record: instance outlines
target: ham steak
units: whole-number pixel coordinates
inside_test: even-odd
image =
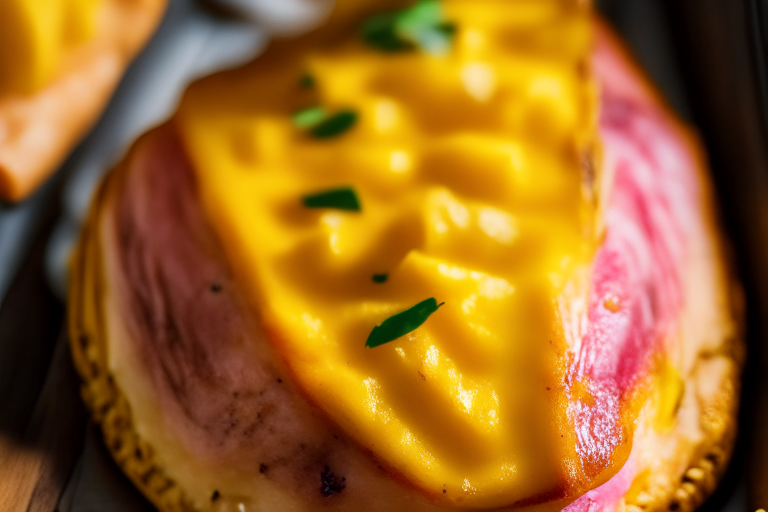
[[[119,465],[161,510],[310,511],[414,511],[463,510],[446,492],[428,492],[375,455],[331,419],[298,384],[255,307],[237,279],[201,204],[195,170],[173,120],[142,137],[101,189],[75,262],[70,325],[75,359],[84,381],[84,394]],[[558,488],[493,510],[532,508],[576,512],[662,510],[691,510],[711,492],[727,460],[733,439],[740,359],[737,295],[727,269],[700,147],[694,136],[675,119],[608,29],[595,20],[597,36],[593,65],[600,88],[599,127],[603,168],[597,188],[603,199],[604,237],[583,279],[575,278],[555,305],[563,334],[561,386],[567,399],[567,420],[576,456]]]

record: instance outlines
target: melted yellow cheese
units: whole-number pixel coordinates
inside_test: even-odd
[[[188,91],[180,110],[179,125],[198,176],[202,201],[233,265],[233,271],[257,305],[267,331],[308,396],[379,461],[437,498],[477,507],[499,506],[562,488],[575,471],[562,461],[574,460],[559,381],[561,357],[552,341],[558,332],[553,303],[572,271],[589,260],[594,248],[594,207],[584,186],[584,159],[595,142],[595,93],[587,77],[591,35],[586,9],[566,0],[446,0],[446,18],[458,26],[450,53],[440,57],[417,51],[385,54],[363,43],[356,30],[328,30],[296,42],[276,45],[255,63],[243,69],[203,80]],[[381,321],[430,297],[446,303],[417,330],[373,350],[364,346],[368,335]],[[317,140],[291,122],[294,111],[319,105],[331,112],[349,108],[360,116],[356,125],[333,139]],[[305,194],[350,185],[360,198],[361,212],[309,209],[300,201]],[[316,84],[308,90],[299,84],[308,73]],[[372,281],[373,274],[389,274],[385,284]]]
[[[1,0],[0,5],[0,94],[14,93],[29,94],[38,90],[55,78],[60,71],[69,53],[75,48],[91,38],[95,33],[97,17],[101,0]]]

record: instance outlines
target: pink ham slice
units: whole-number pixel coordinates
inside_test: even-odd
[[[619,61],[609,62],[614,53],[602,44],[594,56],[602,93],[600,131],[605,160],[614,176],[605,211],[605,238],[593,261],[587,320],[582,330],[569,333],[572,351],[566,382],[567,387],[579,382],[589,390],[590,406],[575,396],[571,402],[570,414],[577,429],[578,451],[584,465],[603,467],[619,444],[626,442],[627,426],[621,423],[622,406],[628,401],[650,369],[654,355],[676,341],[674,331],[684,304],[681,279],[689,237],[702,231],[696,213],[700,211],[700,187],[694,162],[685,150],[660,107],[624,94],[620,84],[628,78]]]
[[[346,444],[294,388],[233,281],[220,248],[197,200],[193,173],[173,126],[167,125],[146,140],[132,162],[114,207],[116,253],[120,255],[119,274],[111,277],[120,293],[118,299],[130,334],[151,377],[168,420],[184,444],[199,457],[202,464],[263,474],[304,495],[308,503],[343,492],[347,485]]]
[[[704,221],[706,200],[702,185],[698,157],[665,107],[609,34],[603,30],[598,32],[598,44],[592,60],[601,88],[600,134],[606,163],[614,174],[605,213],[606,235],[593,263],[590,297],[585,326],[571,333],[573,351],[565,383],[586,382],[594,402],[588,405],[574,396],[570,406],[570,416],[580,434],[577,449],[584,464],[601,463],[630,430],[620,422],[623,405],[630,399],[650,370],[658,353],[674,354],[682,343],[679,322],[686,306],[685,287],[685,265],[694,257],[712,257],[714,243]],[[642,468],[637,466],[637,452],[645,447],[635,445],[629,459],[620,472],[604,485],[584,495],[566,508],[566,512],[607,512],[615,510]]]
[[[168,124],[139,141],[125,171],[115,177],[124,181],[112,184],[117,192],[111,205],[113,228],[109,230],[118,260],[117,270],[109,277],[122,318],[143,368],[135,370],[147,374],[164,415],[164,421],[201,466],[214,473],[221,471],[269,479],[306,504],[306,511],[330,506],[343,511],[436,510],[425,495],[414,491],[402,492],[401,485],[358,446],[346,439],[295,387],[230,274],[220,248],[197,199],[193,172],[173,125]],[[376,495],[377,508],[365,505]]]
[[[352,510],[369,503],[373,492],[382,511],[408,503],[415,510],[433,510],[434,503],[418,491],[397,482],[323,417],[292,383],[230,273],[221,249],[198,202],[194,175],[172,123],[143,141],[135,153],[112,208],[118,268],[110,278],[119,292],[117,300],[132,339],[152,381],[168,422],[186,447],[206,465],[262,474],[301,497],[311,509],[334,502],[337,510]],[[602,89],[600,129],[607,163],[614,174],[605,214],[606,238],[593,263],[590,302],[581,321],[566,326],[570,350],[564,384],[569,391],[578,383],[588,389],[591,400],[576,392],[570,393],[569,417],[577,433],[577,450],[584,474],[593,475],[611,464],[616,449],[632,440],[633,426],[623,413],[649,369],[654,354],[674,343],[673,331],[684,304],[681,267],[686,259],[689,238],[708,236],[700,219],[700,187],[694,161],[660,105],[638,82],[626,63],[602,39],[594,61]],[[631,461],[608,483],[584,495],[568,507],[569,512],[611,510],[626,492],[638,470]],[[567,303],[563,305],[563,318],[572,316]],[[398,495],[387,506],[389,493]]]

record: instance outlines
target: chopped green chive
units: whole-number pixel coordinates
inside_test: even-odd
[[[429,298],[404,311],[397,314],[385,320],[379,325],[374,327],[365,344],[366,347],[373,348],[395,340],[413,331],[419,327],[435,312],[445,303],[438,304],[435,298]]]
[[[392,12],[377,15],[370,18],[363,24],[361,32],[364,40],[367,44],[381,51],[388,52],[396,52],[414,49],[414,44],[400,37],[396,30],[397,21],[400,16],[401,12]]]
[[[440,0],[421,0],[411,8],[380,14],[370,18],[362,25],[362,36],[365,42],[376,49],[387,52],[397,52],[419,48],[425,52],[437,55],[444,55],[448,53],[456,30],[455,24],[447,23],[444,19],[444,13]]]
[[[340,135],[352,128],[357,121],[358,117],[357,113],[351,110],[342,110],[330,115],[324,107],[317,106],[302,109],[294,113],[292,117],[293,124],[299,129],[306,130],[314,137],[320,139],[332,138]]]
[[[322,107],[311,107],[300,110],[295,113],[292,118],[293,124],[300,129],[307,129],[316,126],[325,120],[327,116],[326,110]]]
[[[458,32],[458,27],[455,23],[451,22],[443,22],[436,27],[436,30],[440,31],[447,37],[452,38]]]
[[[312,136],[319,139],[324,139],[339,136],[353,127],[357,121],[358,117],[356,112],[349,110],[344,110],[336,113],[320,122],[310,130]]]
[[[306,89],[312,89],[315,85],[315,80],[313,76],[307,73],[306,73],[300,77],[299,82],[299,87]]]
[[[360,211],[361,207],[357,196],[354,190],[350,187],[343,187],[332,189],[305,196],[302,199],[303,205],[308,208],[322,208],[343,210],[352,211]]]
[[[380,284],[387,282],[388,278],[388,274],[384,273],[385,274],[374,274],[372,278],[373,282]]]

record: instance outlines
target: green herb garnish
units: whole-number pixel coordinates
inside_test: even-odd
[[[314,127],[318,125],[326,119],[327,113],[323,107],[311,107],[300,110],[295,113],[292,118],[293,124],[300,129],[306,129]]]
[[[446,55],[449,50],[457,28],[454,24],[446,22],[442,5],[439,0],[421,0],[411,8],[380,14],[370,18],[362,25],[362,36],[365,42],[376,49],[387,52],[395,52],[411,50],[418,48],[428,53],[436,55]]]
[[[366,347],[373,348],[395,340],[413,331],[419,327],[434,313],[445,303],[438,304],[435,298],[429,298],[404,311],[397,314],[385,320],[379,325],[374,327],[365,344]]]
[[[313,76],[307,73],[305,73],[300,77],[299,81],[299,85],[301,88],[308,89],[314,88],[315,84],[315,80]]]
[[[338,136],[352,128],[357,121],[358,117],[356,112],[349,110],[344,110],[336,113],[320,122],[310,130],[311,135],[316,138],[321,139],[329,138]]]
[[[398,19],[401,15],[401,11],[381,14],[379,14],[368,19],[363,25],[361,30],[364,41],[369,45],[379,50],[387,52],[395,52],[414,49],[414,44],[400,36],[396,29]]]
[[[350,187],[343,187],[332,189],[305,196],[302,199],[303,205],[308,208],[322,208],[343,210],[352,211],[361,211],[361,207],[357,196],[354,190]]]
[[[384,273],[385,274],[374,274],[372,278],[373,282],[380,284],[385,283],[388,279],[388,274]]]
[[[352,128],[357,121],[358,117],[357,113],[351,110],[341,110],[330,116],[326,109],[320,106],[316,106],[302,109],[294,113],[292,117],[293,124],[298,128],[304,130],[308,130],[313,137],[320,139],[324,139],[338,136]]]

